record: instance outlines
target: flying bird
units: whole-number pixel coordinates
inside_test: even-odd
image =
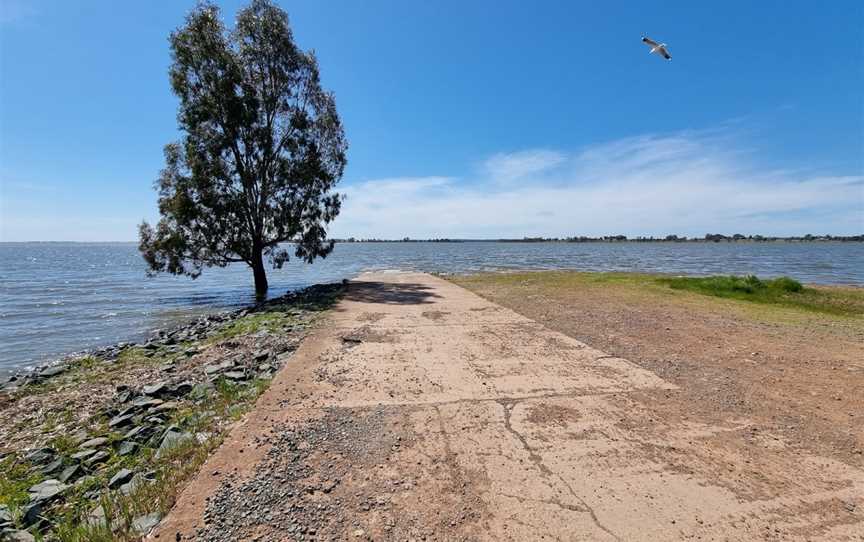
[[[661,56],[667,60],[671,60],[671,56],[666,48],[666,43],[658,43],[651,39],[643,36],[641,41],[650,47],[651,47],[650,53],[655,53]]]

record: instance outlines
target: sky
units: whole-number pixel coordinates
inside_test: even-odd
[[[623,234],[700,236],[708,233],[781,235],[864,234],[864,2],[837,0],[814,5],[811,1],[644,2],[380,0],[283,1],[299,46],[317,51],[324,86],[334,92],[349,142],[348,165],[339,188],[347,199],[330,232],[335,237],[481,238]],[[170,93],[168,33],[180,25],[195,2],[168,0],[145,2],[0,0],[0,241],[134,241],[140,220],[158,220],[153,183],[163,165],[162,146],[180,137],[176,124],[177,99]],[[639,41],[643,34],[667,43],[673,59],[665,62]],[[218,2],[229,25],[242,2]]]

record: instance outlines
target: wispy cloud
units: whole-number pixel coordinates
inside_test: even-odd
[[[728,134],[689,132],[669,135],[645,135],[592,146],[570,153],[538,150],[496,155],[486,161],[485,174],[475,179],[429,177],[377,180],[351,185],[346,191],[349,197],[332,233],[337,236],[380,237],[518,237],[524,235],[562,236],[619,233],[630,235],[655,235],[668,234],[701,235],[708,232],[784,235],[811,233],[847,234],[864,232],[864,176],[821,176],[756,167],[750,153],[742,152]],[[518,185],[506,182],[519,179]]]
[[[554,169],[565,162],[566,156],[562,153],[555,151],[538,149],[509,153],[501,153],[493,155],[484,162],[484,169],[492,179],[501,182],[509,182],[526,178],[526,177],[539,175]]]

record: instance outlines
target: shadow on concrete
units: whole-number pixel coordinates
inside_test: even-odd
[[[440,297],[427,286],[415,283],[393,283],[360,281],[350,283],[345,294],[343,295],[343,299],[352,301],[368,303],[404,305],[415,304],[425,304],[432,303],[434,298]]]

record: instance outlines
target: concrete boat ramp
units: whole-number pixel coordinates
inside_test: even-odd
[[[207,463],[151,538],[211,540],[600,540],[864,540],[864,472],[831,459],[807,455],[782,439],[756,432],[745,418],[710,424],[654,412],[652,405],[677,388],[645,369],[549,329],[440,278],[418,273],[367,273],[351,283],[344,298],[307,339],[258,402]],[[749,434],[746,447],[727,436]]]

